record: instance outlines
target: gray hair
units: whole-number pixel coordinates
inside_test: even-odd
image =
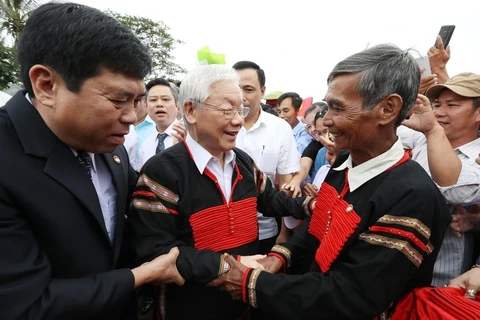
[[[239,75],[234,69],[221,65],[205,65],[203,66],[199,66],[191,70],[184,78],[181,83],[179,93],[179,100],[182,115],[185,119],[184,111],[184,104],[189,101],[192,101],[195,108],[202,109],[202,104],[197,102],[203,102],[210,96],[210,92],[212,85],[223,81],[227,82],[232,81],[239,84]],[[189,125],[187,121],[184,120],[185,127],[188,129]]]
[[[363,102],[362,109],[372,110],[376,104],[386,97],[391,94],[397,94],[403,99],[403,104],[398,118],[395,125],[398,126],[407,116],[416,101],[420,82],[420,70],[416,61],[410,53],[411,50],[403,51],[395,45],[387,44],[381,44],[355,54],[345,59],[337,64],[328,76],[327,83],[329,84],[335,76],[343,74],[359,74],[359,79],[357,85],[356,92],[363,97]]]

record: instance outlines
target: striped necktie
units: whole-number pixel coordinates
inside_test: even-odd
[[[79,153],[78,151],[77,157],[79,161],[84,167],[90,179],[92,179],[91,170],[92,169],[91,162],[91,158],[89,154],[85,152],[81,151]]]
[[[161,133],[163,134],[158,134],[158,137],[157,135],[158,142],[156,150],[156,154],[164,150],[165,150],[165,146],[164,142],[168,135],[167,133]]]

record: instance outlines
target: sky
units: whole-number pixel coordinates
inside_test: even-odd
[[[350,55],[371,46],[382,43],[392,43],[403,49],[414,48],[417,55],[424,55],[434,43],[441,25],[457,25],[451,41],[451,58],[446,67],[450,75],[468,71],[480,74],[480,1],[474,0],[417,0],[387,1],[365,0],[361,1],[347,0],[324,1],[306,0],[243,0],[239,1],[223,0],[172,0],[168,1],[150,0],[121,1],[117,0],[80,0],[76,2],[103,10],[108,9],[119,13],[145,17],[158,21],[162,21],[169,27],[173,38],[184,41],[173,52],[176,63],[189,70],[198,65],[197,50],[209,45],[212,52],[225,54],[229,66],[240,60],[250,60],[259,64],[266,74],[266,93],[274,91],[295,91],[304,98],[313,97],[316,102],[323,98],[327,90],[326,79],[335,64]]]

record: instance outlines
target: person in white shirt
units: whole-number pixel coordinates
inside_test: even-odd
[[[186,130],[182,123],[177,120],[177,115],[179,111],[178,106],[178,91],[171,87],[170,83],[166,79],[158,78],[150,81],[146,86],[147,93],[146,98],[147,111],[150,118],[154,121],[156,128],[155,132],[149,135],[141,145],[139,152],[139,163],[141,168],[146,162],[146,161],[156,154],[177,143],[186,135]]]
[[[472,73],[462,73],[450,78],[444,85],[436,85],[428,89],[425,95],[432,100],[433,109],[437,122],[431,131],[423,130],[425,133],[413,131],[401,126],[397,132],[401,138],[404,148],[412,149],[412,159],[418,162],[427,172],[431,173],[433,180],[437,182],[448,203],[452,205],[452,213],[462,209],[456,206],[463,205],[472,205],[480,202],[480,171],[478,166],[475,162],[480,146],[480,140],[478,131],[480,123],[480,76]],[[433,286],[444,286],[449,281],[469,269],[473,261],[473,239],[471,234],[467,232],[459,233],[453,229],[449,229],[446,234],[435,265],[433,281]],[[445,184],[444,176],[452,173],[458,177],[457,182]],[[447,143],[443,144],[432,142],[432,138],[438,131]],[[448,161],[446,157],[454,152],[458,155],[458,159]],[[421,103],[429,106],[428,100],[424,97]],[[442,146],[446,146],[450,149],[448,153]],[[457,163],[459,158],[461,164]]]
[[[261,100],[265,93],[265,73],[256,63],[249,61],[239,61],[232,66],[237,71],[240,77],[240,85],[243,95],[243,106],[251,108],[237,137],[237,147],[245,151],[256,163],[263,172],[274,182],[276,174],[278,174],[278,185],[280,186],[291,181],[293,174],[300,169],[300,157],[291,127],[286,121],[263,111],[260,105]],[[273,218],[264,217],[260,212],[258,218],[260,246],[259,253],[268,253],[274,245],[279,232],[277,221]]]

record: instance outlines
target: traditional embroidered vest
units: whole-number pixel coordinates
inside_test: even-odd
[[[348,170],[345,170],[345,184],[342,191],[339,195],[335,188],[324,182],[318,194],[316,203],[309,227],[309,233],[319,240],[320,245],[316,251],[315,260],[323,272],[327,272],[340,253],[348,239],[354,234],[361,220],[360,216],[355,211],[352,204],[350,204],[343,199],[345,195],[349,190],[348,177]],[[386,170],[386,172],[405,162],[410,158],[406,152],[403,157],[394,165]]]

